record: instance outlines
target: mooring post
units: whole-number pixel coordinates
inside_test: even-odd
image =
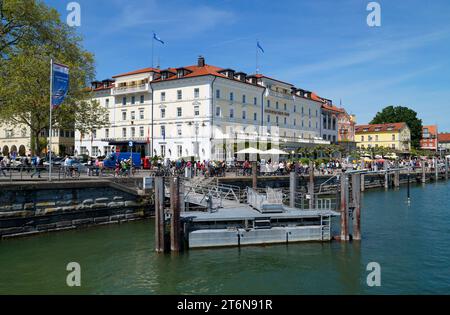
[[[180,211],[181,213],[186,211],[185,194],[185,188],[184,181],[180,180],[179,187],[179,195]]]
[[[425,160],[422,160],[422,183],[426,183],[426,173],[425,164]]]
[[[180,251],[180,201],[179,195],[180,191],[179,187],[180,185],[180,179],[177,177],[172,177],[170,183],[170,195],[171,217],[170,237],[171,243],[171,251],[176,252]]]
[[[445,179],[448,180],[449,166],[449,162],[447,157],[445,157]]]
[[[438,181],[439,177],[439,173],[437,172],[439,172],[438,161],[435,157],[433,160],[435,171],[435,181]]]
[[[408,168],[407,181],[407,202],[409,205],[410,201],[410,173]]]
[[[395,171],[394,178],[394,185],[397,189],[400,185],[400,172],[398,169]]]
[[[356,240],[361,240],[360,218],[361,204],[361,188],[360,190],[361,182],[361,175],[357,174],[352,174],[352,196],[354,208],[353,215],[353,239]]]
[[[347,200],[348,194],[348,178],[345,174],[341,174],[341,187],[340,206],[341,218],[340,216],[341,230],[340,240],[342,241],[346,241],[349,239],[348,234],[348,210],[347,206],[348,198]]]
[[[296,172],[294,171],[290,173],[290,206],[291,208],[295,208],[295,200],[297,187],[297,183]]]
[[[164,177],[155,177],[155,181],[154,192],[155,196],[154,200],[155,212],[155,250],[160,253],[165,251],[165,225],[164,202],[164,197],[165,199],[164,190]]]
[[[386,159],[384,162],[385,177],[384,186],[385,189],[388,189],[389,185],[389,180],[388,167]]]
[[[314,209],[314,165],[312,161],[310,161],[309,164],[309,176],[308,193],[310,197],[309,202],[309,209]]]
[[[365,191],[365,174],[361,174],[361,183],[360,187],[361,185],[360,189],[362,193],[363,192]]]
[[[255,191],[257,188],[257,163],[258,162],[254,161],[252,163],[252,186]]]

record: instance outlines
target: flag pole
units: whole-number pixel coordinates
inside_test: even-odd
[[[49,128],[49,181],[53,180],[52,179],[52,108],[53,78],[53,60],[51,57],[50,66],[50,101]],[[36,166],[39,167],[39,165]]]
[[[258,49],[257,44],[255,48],[256,50],[256,73],[257,75],[259,71],[258,66]],[[258,39],[257,42],[258,44]]]
[[[152,65],[151,67],[153,68],[154,66],[154,35],[152,37],[152,63],[151,61]],[[154,34],[154,32],[152,33]]]

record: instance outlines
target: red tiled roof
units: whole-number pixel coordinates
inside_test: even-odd
[[[114,78],[131,75],[144,73],[149,72],[160,72],[160,70],[155,68],[149,67],[150,68],[146,68],[133,71],[116,75],[112,77]]]
[[[437,133],[437,126],[435,125],[427,125],[429,126],[424,126],[423,125],[422,130],[426,128],[428,129],[428,133],[432,135],[436,135]]]
[[[215,66],[206,64],[204,66],[192,65],[178,68],[179,69],[183,68],[189,70],[190,72],[185,74],[180,79],[176,74],[177,68],[170,68],[162,70],[159,72],[169,71],[174,73],[174,75],[162,80],[160,77],[152,82],[157,82],[174,80],[188,78],[210,75],[223,78],[232,79],[219,72],[227,69]],[[232,80],[248,84],[255,85],[246,81],[242,81],[233,78]]]
[[[327,104],[323,104],[322,107],[323,109],[336,112],[341,113],[342,113],[346,111],[342,108],[339,108],[335,106]]]
[[[438,136],[438,142],[445,143],[450,143],[450,133],[439,133]]]
[[[370,132],[377,132],[394,131],[398,131],[407,126],[405,122],[402,122],[398,123],[377,124],[359,125],[355,126],[355,132],[357,133]],[[388,130],[388,128],[392,128],[392,130]],[[365,132],[364,129],[368,129]],[[379,130],[375,130],[379,128]]]
[[[291,86],[293,86],[292,84],[287,82],[272,78],[273,77],[269,77],[262,74],[252,74],[254,75],[250,75],[250,77],[263,78],[264,78],[275,81]]]

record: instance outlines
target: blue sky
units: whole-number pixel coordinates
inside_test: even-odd
[[[381,27],[370,28],[365,21],[369,12],[365,9],[370,0],[244,0],[187,0],[181,1],[163,0],[79,0],[81,7],[81,26],[77,29],[83,36],[86,49],[94,53],[96,58],[97,79],[102,79],[124,72],[151,66],[151,41],[153,29],[166,45],[155,45],[155,62],[159,56],[161,68],[195,64],[198,55],[204,55],[208,64],[232,68],[249,73],[255,73],[255,49],[257,38],[266,52],[260,55],[260,68],[262,73],[315,92],[324,97],[332,99],[337,106],[341,102],[348,112],[357,114],[358,123],[366,123],[383,107],[389,105],[401,105],[410,107],[417,111],[425,124],[438,124],[440,131],[450,131],[450,0],[421,1],[417,0],[380,0],[382,21]],[[65,19],[67,12],[65,8],[70,0],[44,0],[50,5],[59,10]]]

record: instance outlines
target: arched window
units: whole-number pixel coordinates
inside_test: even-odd
[[[17,147],[14,145],[13,144],[10,151],[11,153],[16,152],[17,154]]]
[[[19,155],[22,156],[26,156],[26,149],[24,145],[20,145],[19,150]]]
[[[6,145],[5,145],[2,150],[2,154],[5,156],[7,156],[9,153],[9,147]]]

